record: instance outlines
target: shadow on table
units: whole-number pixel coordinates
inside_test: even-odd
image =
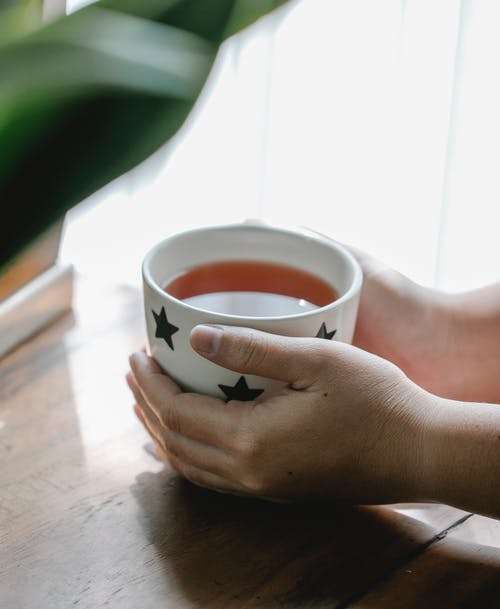
[[[366,596],[349,605],[350,608],[367,609],[420,609],[424,606],[428,609],[477,609],[498,609],[500,594],[500,554],[497,548],[446,538],[431,545],[425,552],[421,552],[403,565],[391,576],[369,592]]]
[[[222,607],[234,602],[237,606],[332,607],[353,601],[370,590],[375,591],[398,566],[408,564],[429,552],[426,548],[437,532],[420,522],[380,507],[339,509],[331,506],[273,504],[214,493],[194,486],[165,471],[157,474],[146,473],[139,475],[132,490],[141,508],[140,518],[143,529],[160,556],[168,587],[180,589],[191,605]],[[471,570],[487,569],[483,575],[485,582],[500,576],[500,557],[486,565],[480,563],[480,554],[468,553],[465,564],[462,557],[442,550],[439,569],[458,578]],[[436,547],[444,542],[436,541]]]

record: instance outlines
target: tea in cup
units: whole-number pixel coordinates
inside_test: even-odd
[[[189,341],[190,332],[197,324],[219,324],[249,327],[277,334],[351,342],[355,325],[362,279],[361,269],[351,254],[336,242],[323,236],[303,231],[249,222],[238,224],[195,229],[169,237],[158,244],[147,254],[143,262],[144,300],[147,330],[151,354],[165,372],[185,390],[227,399],[229,395],[241,399],[276,391],[284,384],[274,380],[252,375],[242,375],[207,360],[193,350]]]

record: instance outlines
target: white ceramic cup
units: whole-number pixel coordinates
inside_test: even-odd
[[[242,375],[216,365],[196,353],[190,345],[189,338],[192,328],[199,324],[219,324],[249,327],[276,334],[352,342],[362,282],[362,271],[354,257],[338,243],[324,236],[303,230],[287,229],[259,223],[245,223],[196,229],[174,235],[160,242],[147,253],[142,266],[146,323],[151,354],[167,374],[185,390],[206,394],[221,398],[252,399],[264,391],[269,395],[284,385],[274,380],[251,375]],[[190,304],[169,294],[163,289],[173,278],[194,267],[214,262],[237,260],[254,261],[282,264],[314,274],[335,288],[339,297],[329,304],[299,313],[270,316],[239,315],[216,312]]]

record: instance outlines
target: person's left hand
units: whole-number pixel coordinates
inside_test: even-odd
[[[131,368],[127,380],[136,400],[136,412],[164,456],[179,473],[195,483],[221,491],[277,499],[332,499],[352,503],[378,503],[425,498],[425,441],[432,396],[412,383],[396,366],[378,357],[346,344],[314,338],[289,338],[243,328],[197,326],[191,336],[191,345],[204,357],[242,374],[255,374],[283,381],[286,385],[278,395],[249,402],[225,401],[214,398],[181,391],[146,353],[137,353],[130,357]]]

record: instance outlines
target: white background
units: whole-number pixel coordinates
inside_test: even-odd
[[[179,230],[200,225],[237,221],[249,217],[262,217],[277,223],[306,225],[367,250],[419,282],[450,291],[472,288],[500,279],[500,1],[489,0],[302,0],[268,17],[224,45],[207,86],[190,120],[173,142],[138,169],[120,179],[70,213],[61,255],[85,274],[139,285],[141,257],[155,242]],[[72,11],[79,3],[67,2]]]

